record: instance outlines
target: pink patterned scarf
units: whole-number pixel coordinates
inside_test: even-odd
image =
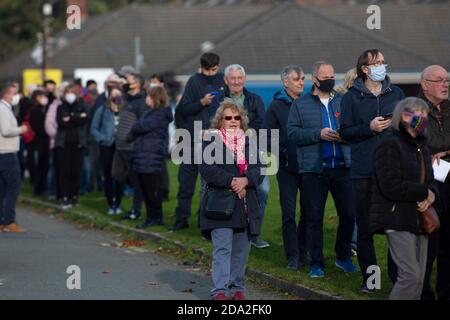
[[[228,149],[232,151],[241,175],[245,173],[248,167],[248,163],[245,158],[244,152],[245,146],[245,133],[240,129],[236,132],[231,130],[227,130],[221,127],[220,131],[223,142]]]

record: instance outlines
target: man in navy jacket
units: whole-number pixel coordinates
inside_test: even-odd
[[[200,57],[201,72],[194,75],[188,80],[182,97],[175,111],[175,123],[178,128],[188,129],[191,140],[191,159],[190,163],[181,163],[178,172],[179,189],[177,197],[178,199],[178,205],[176,209],[176,220],[174,225],[170,230],[175,231],[188,227],[188,220],[191,214],[191,204],[197,178],[198,174],[198,164],[194,164],[194,123],[197,121],[201,122],[202,129],[209,129],[211,119],[214,115],[216,109],[211,105],[215,95],[224,90],[224,85],[223,74],[218,73],[220,60],[219,55],[212,53],[205,53]]]
[[[305,229],[304,218],[301,218],[298,228],[296,222],[296,202],[298,190],[302,196],[300,189],[301,184],[300,175],[298,172],[298,166],[295,143],[288,139],[287,127],[287,123],[290,110],[293,103],[303,92],[305,76],[301,66],[290,65],[283,68],[281,75],[281,80],[284,88],[276,93],[266,113],[265,118],[264,127],[268,130],[269,136],[272,129],[279,129],[279,162],[277,176],[282,214],[282,227],[284,250],[288,261],[287,268],[296,271],[299,267],[299,260],[303,262],[305,259]],[[272,141],[269,137],[268,141]]]
[[[353,232],[355,219],[350,174],[350,149],[342,140],[337,131],[340,124],[340,108],[341,96],[333,90],[335,82],[334,70],[331,64],[320,60],[313,65],[312,78],[314,85],[312,91],[304,95],[295,101],[288,118],[288,138],[297,144],[297,154],[299,166],[299,172],[302,176],[302,207],[306,225],[308,243],[307,248],[311,255],[311,268],[309,274],[311,278],[321,277],[325,275],[324,268],[323,245],[323,216],[329,190],[333,197],[339,219],[339,224],[336,241],[336,266],[346,272],[356,272],[356,267],[351,260],[351,240]]]

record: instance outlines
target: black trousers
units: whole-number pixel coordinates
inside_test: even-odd
[[[123,184],[118,181],[113,179],[111,174],[114,154],[115,150],[115,146],[114,144],[111,146],[100,146],[99,151],[101,166],[103,170],[104,184],[104,190],[108,205],[111,208],[116,208],[120,207],[121,202],[123,194]]]
[[[163,198],[168,196],[170,188],[170,182],[167,165],[167,161],[165,160],[163,164],[162,171],[161,175],[162,175],[161,191]]]
[[[288,260],[293,259],[304,261],[307,253],[306,242],[306,226],[304,216],[300,215],[299,222],[297,225],[296,220],[296,206],[298,193],[300,190],[300,198],[302,194],[301,189],[301,175],[296,172],[290,172],[280,166],[277,176],[281,209],[282,213],[282,231],[284,248],[286,256]],[[303,214],[305,210],[300,210],[301,214]],[[301,200],[300,202],[300,209],[301,207]]]
[[[146,207],[147,215],[146,221],[149,222],[163,223],[162,204],[161,190],[162,176],[161,174],[157,174],[139,173],[138,175],[140,184],[142,191]]]
[[[50,165],[50,151],[48,145],[44,143],[44,145],[36,147],[34,152],[37,156],[37,163],[35,168],[34,195],[41,195],[47,191],[47,183],[48,173]]]
[[[56,151],[58,154],[57,158],[58,164],[58,169],[59,177],[60,181],[61,193],[62,198],[70,199],[76,197],[78,197],[80,185],[81,172],[81,168],[84,151],[83,149],[76,146],[66,146],[61,148],[57,148]]]
[[[356,214],[357,236],[357,256],[363,279],[363,284],[366,284],[368,277],[372,274],[367,274],[367,268],[372,265],[377,265],[377,259],[373,239],[373,235],[370,229],[370,210],[372,186],[372,179],[356,179],[352,181],[356,203]],[[391,282],[395,283],[397,278],[397,268],[392,258],[389,249],[388,251],[388,266],[387,264],[388,274]]]
[[[34,185],[35,181],[36,167],[36,161],[37,163],[35,152],[35,148],[33,144],[25,144],[26,155],[25,160],[25,166],[28,171],[29,175],[29,180],[30,184]]]
[[[339,220],[339,225],[336,235],[335,250],[337,260],[347,260],[351,258],[351,241],[355,223],[355,213],[352,188],[351,187],[350,169],[346,168],[337,168],[333,169],[326,168],[320,173],[302,173],[302,208],[305,219],[307,234],[307,247],[311,255],[312,262],[312,266],[324,268],[323,243],[323,223],[324,211],[329,191],[334,200]]]
[[[433,300],[437,297],[438,300],[450,300],[450,181],[446,181],[446,183],[438,183],[439,191],[439,203],[436,203],[435,206],[439,213],[441,228],[429,236],[429,241],[427,263],[427,267],[424,281],[424,285],[421,297],[422,300]],[[436,295],[434,293],[431,287],[430,280],[434,262],[437,257],[437,272]]]
[[[176,221],[187,221],[191,214],[192,198],[194,194],[196,181],[199,173],[198,169],[198,165],[194,164],[186,164],[182,163],[179,167],[178,175],[179,189],[177,197],[178,199],[178,205],[176,209]]]

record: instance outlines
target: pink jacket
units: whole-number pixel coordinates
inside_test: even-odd
[[[57,118],[57,111],[58,107],[63,103],[59,100],[55,99],[49,107],[49,108],[46,114],[45,123],[45,128],[46,132],[50,138],[50,149],[53,149],[55,144],[55,138],[57,134],[58,129]]]

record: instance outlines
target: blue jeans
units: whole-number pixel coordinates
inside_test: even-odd
[[[211,291],[211,295],[213,296],[219,293],[225,293],[229,290],[231,295],[238,291],[244,292],[245,288],[245,273],[248,257],[250,250],[250,241],[249,243],[247,232],[234,233],[233,228],[220,228],[212,230],[211,234],[213,247],[212,258],[212,272],[213,288]]]
[[[259,207],[259,212],[258,212],[261,223],[262,226],[264,218],[265,214],[265,210],[267,205],[268,194],[270,190],[270,178],[269,176],[265,176],[262,182],[257,188],[257,195],[260,208]],[[252,239],[256,241],[257,238]]]
[[[323,220],[325,207],[329,191],[331,192],[336,208],[339,219],[339,223],[336,238],[335,250],[337,259],[342,260],[346,260],[351,258],[351,241],[355,223],[355,214],[354,199],[350,174],[350,169],[342,168],[331,169],[326,168],[320,173],[303,173],[302,176],[302,207],[304,210],[307,233],[308,248],[310,251],[312,261],[311,266],[324,268],[323,245]]]
[[[301,215],[299,221],[298,228],[296,221],[296,209],[297,195],[300,190],[300,196],[304,195],[301,191],[301,175],[295,172],[290,172],[285,169],[280,167],[277,176],[281,209],[282,227],[283,240],[284,248],[287,259],[305,260],[307,251],[306,244],[306,228],[304,214],[304,210],[301,209],[301,200],[300,203],[300,209]]]
[[[15,215],[16,217],[15,207],[17,199],[20,193],[22,181],[21,178],[20,164],[16,153],[9,153],[5,154],[0,154],[0,224],[7,225],[15,222]]]

